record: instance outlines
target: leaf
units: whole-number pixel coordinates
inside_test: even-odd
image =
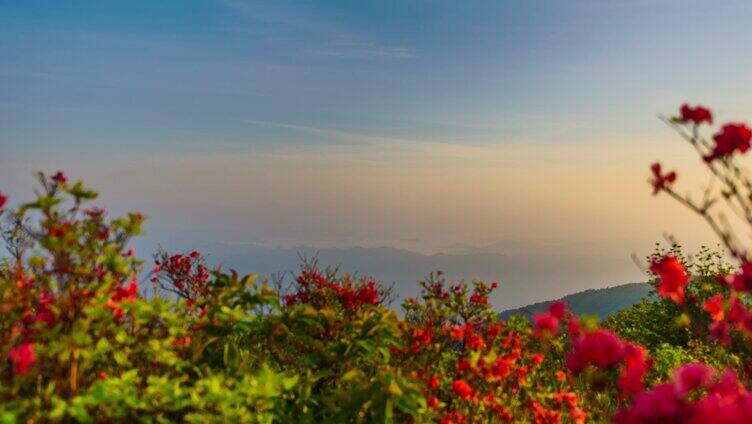
[[[240,354],[237,347],[234,343],[226,343],[224,347],[223,361],[225,366],[232,369],[237,369],[240,361]]]

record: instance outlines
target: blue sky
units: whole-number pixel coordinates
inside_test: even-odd
[[[103,190],[113,209],[144,209],[154,223],[150,233],[155,239],[221,240],[339,245],[384,244],[436,250],[454,242],[483,243],[499,237],[544,238],[578,242],[599,238],[628,238],[627,250],[653,241],[665,230],[689,238],[708,235],[689,230],[696,221],[660,217],[659,212],[687,214],[651,198],[644,182],[647,166],[658,157],[681,166],[692,158],[655,117],[688,100],[709,104],[721,119],[741,119],[752,114],[751,33],[747,29],[752,10],[748,2],[640,1],[505,2],[405,1],[381,2],[127,1],[0,1],[0,178],[4,190],[22,199],[30,190],[35,169],[63,169]],[[616,195],[612,207],[598,199]]]

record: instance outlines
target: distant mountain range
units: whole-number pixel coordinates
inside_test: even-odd
[[[500,253],[501,249],[457,249],[450,253],[425,254],[390,247],[317,248],[305,246],[285,248],[272,248],[249,244],[241,245],[208,246],[201,250],[209,254],[211,262],[235,269],[242,273],[255,273],[266,275],[282,272],[294,273],[298,271],[302,256],[317,256],[321,265],[338,267],[343,271],[367,275],[394,285],[400,299],[418,295],[417,281],[426,277],[431,271],[442,270],[451,281],[476,279],[499,282],[500,286],[491,299],[493,306],[500,310],[515,308],[548,299],[555,299],[573,293],[626,281],[639,281],[646,278],[628,257],[621,257],[575,254],[563,249],[557,252],[551,249],[542,254],[531,253],[529,249],[514,249],[509,253]]]
[[[644,299],[650,297],[651,286],[647,283],[632,283],[600,289],[592,289],[568,295],[562,298],[576,315],[595,315],[602,319],[622,310],[630,307]],[[530,318],[533,314],[546,310],[553,301],[544,301],[522,307],[503,311],[500,315],[504,320],[514,315]]]

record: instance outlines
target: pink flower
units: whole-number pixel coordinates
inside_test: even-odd
[[[731,285],[734,290],[741,292],[747,292],[752,290],[752,263],[744,261],[741,266],[741,273],[725,278],[723,281]]]
[[[559,320],[564,318],[568,314],[568,310],[566,304],[563,300],[559,300],[551,303],[548,309],[549,313]]]
[[[645,376],[649,370],[651,365],[651,361],[647,356],[645,348],[629,343],[624,347],[624,367],[617,383],[621,391],[622,397],[630,397],[640,392],[644,389],[643,382]]]
[[[718,341],[721,345],[728,346],[732,343],[730,332],[731,328],[727,322],[723,321],[714,322],[709,325],[710,339]]]
[[[706,388],[711,384],[715,375],[715,370],[701,363],[690,363],[682,366],[674,371],[674,383],[676,391],[682,397],[697,389]]]
[[[7,201],[8,197],[1,192],[0,193],[0,209],[2,209]]]
[[[588,365],[593,365],[600,369],[604,369],[612,367],[618,364],[624,356],[625,350],[624,343],[613,333],[607,330],[599,329],[590,333],[586,333],[577,338],[572,341],[572,349],[567,356],[566,361],[568,367],[574,374],[578,374],[584,370]]]
[[[34,349],[34,344],[27,342],[19,345],[12,349],[8,354],[10,360],[13,366],[14,373],[21,375],[27,374],[30,368],[36,363],[37,359]]]
[[[541,312],[543,313],[538,313],[533,316],[533,322],[535,329],[535,337],[548,337],[557,335],[559,331],[559,319],[549,312]]]
[[[735,323],[737,328],[741,330],[748,330],[752,327],[749,326],[750,315],[746,308],[738,298],[732,297],[729,302],[730,304],[727,315],[727,320],[732,323]]]
[[[618,411],[613,418],[613,422],[617,424],[632,424],[682,422],[681,417],[682,405],[672,384],[662,384],[655,386],[651,391],[638,393],[633,400],[629,409]]]
[[[570,337],[575,337],[579,336],[582,332],[582,330],[578,319],[574,316],[571,316],[567,324],[567,332],[569,333]]]

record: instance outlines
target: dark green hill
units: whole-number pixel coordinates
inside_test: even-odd
[[[595,315],[602,319],[621,310],[629,308],[650,295],[651,286],[646,283],[632,283],[612,287],[599,289],[591,289],[565,296],[563,299],[574,313],[578,315]],[[546,301],[532,304],[524,307],[504,311],[499,314],[504,320],[514,315],[530,317],[535,313],[545,310],[552,301]]]

